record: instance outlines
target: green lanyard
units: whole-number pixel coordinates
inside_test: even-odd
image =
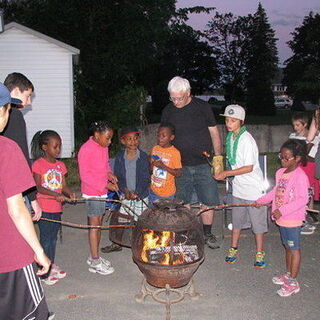
[[[227,158],[231,166],[236,164],[236,156],[238,145],[239,139],[242,134],[247,130],[245,126],[242,126],[239,132],[236,136],[232,144],[232,140],[233,132],[228,132],[226,140],[226,150]]]

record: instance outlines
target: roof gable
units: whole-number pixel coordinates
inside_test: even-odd
[[[75,55],[79,55],[80,51],[80,50],[76,48],[65,43],[55,39],[44,34],[27,27],[15,22],[11,22],[11,23],[5,25],[4,29],[5,31],[11,29],[11,28],[15,28],[19,30],[30,34],[34,36],[44,40],[68,51],[72,54]]]

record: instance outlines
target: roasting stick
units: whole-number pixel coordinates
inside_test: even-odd
[[[41,220],[58,223],[72,227],[78,228],[95,229],[99,229],[120,228],[131,228],[136,226],[134,225],[100,225],[96,226],[92,225],[88,225],[78,224],[70,222],[64,221],[60,221],[44,218],[40,218],[40,221]],[[88,200],[91,201],[95,201],[114,202],[121,203],[122,206],[126,207],[126,209],[128,209],[132,212],[135,217],[136,213],[128,206],[123,203],[119,200],[111,200],[103,198],[75,198],[74,201],[67,199],[66,202],[75,203],[83,202]],[[54,198],[50,197],[39,197],[39,198],[51,200],[55,200]]]
[[[271,206],[271,204],[227,204],[225,205],[220,205],[209,207],[205,209],[201,210],[196,214],[197,216],[202,214],[203,213],[207,211],[214,210],[220,210],[231,207],[258,207],[267,206]]]

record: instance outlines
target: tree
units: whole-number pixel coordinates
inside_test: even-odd
[[[233,13],[221,14],[217,12],[213,18],[209,21],[208,26],[210,28],[205,31],[206,36],[210,43],[215,54],[221,77],[220,78],[220,85],[224,88],[226,100],[233,102],[244,101],[244,97],[246,86],[246,82],[248,54],[249,30],[251,25],[251,21],[250,17],[237,17],[232,14]]]
[[[138,92],[143,88],[155,97],[167,97],[167,93],[156,94],[161,86],[180,71],[182,75],[193,75],[192,81],[196,90],[201,91],[209,87],[215,73],[215,68],[210,49],[191,28],[184,24],[188,13],[209,10],[201,7],[187,8],[176,11],[175,0],[85,0],[81,1],[75,0],[62,1],[58,0],[36,0],[0,1],[0,6],[5,9],[6,22],[15,21],[80,49],[80,55],[79,64],[76,68],[75,81],[76,104],[75,108],[76,130],[77,135],[82,137],[89,123],[101,119],[110,119],[110,114],[122,112],[116,97],[123,97],[123,88],[130,88],[130,92]],[[180,36],[184,38],[184,43],[176,41]],[[137,115],[133,115],[129,118],[133,121]],[[179,20],[180,29],[175,28]],[[171,63],[174,55],[176,63]],[[115,116],[114,121],[121,119]]]
[[[247,91],[247,108],[249,113],[263,115],[273,115],[276,111],[274,104],[274,97],[271,88],[271,81],[274,76],[277,69],[277,65],[278,61],[276,43],[275,32],[271,28],[265,11],[259,2],[258,8],[252,19],[252,24],[249,37],[250,41],[248,49],[249,51],[249,55],[247,65],[247,79],[246,83]]]
[[[285,61],[284,80],[288,87],[288,93],[294,97],[298,101],[308,100],[314,103],[320,103],[320,32],[320,14],[315,14],[311,11],[308,16],[304,17],[302,25],[296,28],[292,34],[294,38],[287,43],[293,52],[293,56]]]

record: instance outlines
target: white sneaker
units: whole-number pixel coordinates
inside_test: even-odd
[[[46,285],[53,285],[57,283],[59,279],[56,277],[49,275],[47,278],[41,279]]]
[[[61,279],[65,277],[66,276],[66,272],[60,269],[57,265],[53,264],[52,265],[50,273],[50,276],[57,277],[55,278]]]
[[[100,262],[101,262],[107,266],[110,267],[112,266],[110,261],[101,257],[99,257]],[[92,266],[92,263],[95,262],[95,259],[93,259],[90,257],[88,257],[87,260],[87,264],[90,266]]]
[[[89,269],[90,272],[94,273],[98,273],[104,275],[112,274],[114,272],[114,268],[112,266],[108,266],[104,264],[100,259],[99,262],[95,263],[96,264],[92,263]]]

